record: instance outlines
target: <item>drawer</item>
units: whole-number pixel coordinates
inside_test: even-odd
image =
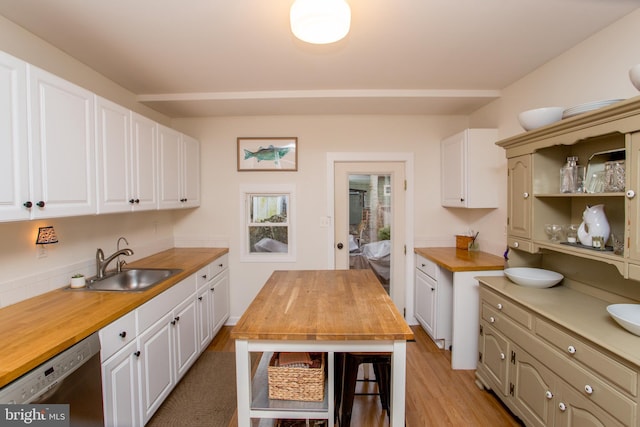
[[[480,295],[483,303],[489,306],[528,329],[532,329],[533,325],[533,318],[532,314],[522,308],[515,303],[508,299],[500,296],[481,287]]]
[[[494,329],[502,334],[514,343],[522,345],[522,341],[532,336],[527,331],[523,330],[521,325],[515,322],[508,316],[489,305],[483,300],[481,307],[481,319]]]
[[[529,240],[519,238],[509,237],[508,236],[507,243],[510,248],[516,249],[524,251],[531,253],[535,253],[533,243]]]
[[[587,343],[564,331],[550,322],[537,318],[535,325],[535,330],[536,334],[558,349],[570,359],[581,363],[589,369],[601,375],[605,378],[633,396],[637,396],[638,384],[638,376],[636,371],[601,352]]]
[[[103,328],[99,331],[99,335],[101,347],[101,361],[104,361],[121,349],[127,344],[135,339],[137,335],[135,311],[132,311]]]
[[[228,268],[228,254],[225,254],[206,266],[202,268],[196,273],[197,287],[199,288],[203,285],[207,283],[211,280],[217,275],[221,272]]]
[[[426,258],[416,254],[416,268],[429,276],[435,280],[437,280],[437,275],[438,267],[436,263]]]
[[[137,315],[139,332],[141,333],[147,329],[185,300],[192,294],[195,299],[196,285],[196,275],[193,274],[172,287],[163,292],[139,307],[136,311]]]

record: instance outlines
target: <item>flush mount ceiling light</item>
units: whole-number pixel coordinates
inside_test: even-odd
[[[333,43],[340,40],[346,36],[349,31],[351,15],[350,7],[345,0],[296,0],[291,7],[290,12],[290,17],[291,29],[294,35],[299,39],[306,42],[316,44],[326,44]]]

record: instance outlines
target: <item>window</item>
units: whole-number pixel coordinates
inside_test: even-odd
[[[242,186],[242,213],[243,223],[241,241],[242,261],[249,262],[295,262],[295,236],[294,219],[295,187],[291,185],[275,185],[257,186]]]

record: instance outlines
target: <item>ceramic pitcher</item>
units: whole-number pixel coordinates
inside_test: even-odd
[[[602,243],[605,244],[609,238],[610,232],[610,226],[605,215],[603,203],[598,205],[587,206],[583,214],[583,221],[580,225],[578,231],[578,238],[581,244],[588,246],[592,246],[593,241],[593,237],[603,237]]]

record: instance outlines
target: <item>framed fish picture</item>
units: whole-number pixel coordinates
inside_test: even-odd
[[[297,137],[237,137],[237,163],[238,171],[297,171],[298,147]]]

